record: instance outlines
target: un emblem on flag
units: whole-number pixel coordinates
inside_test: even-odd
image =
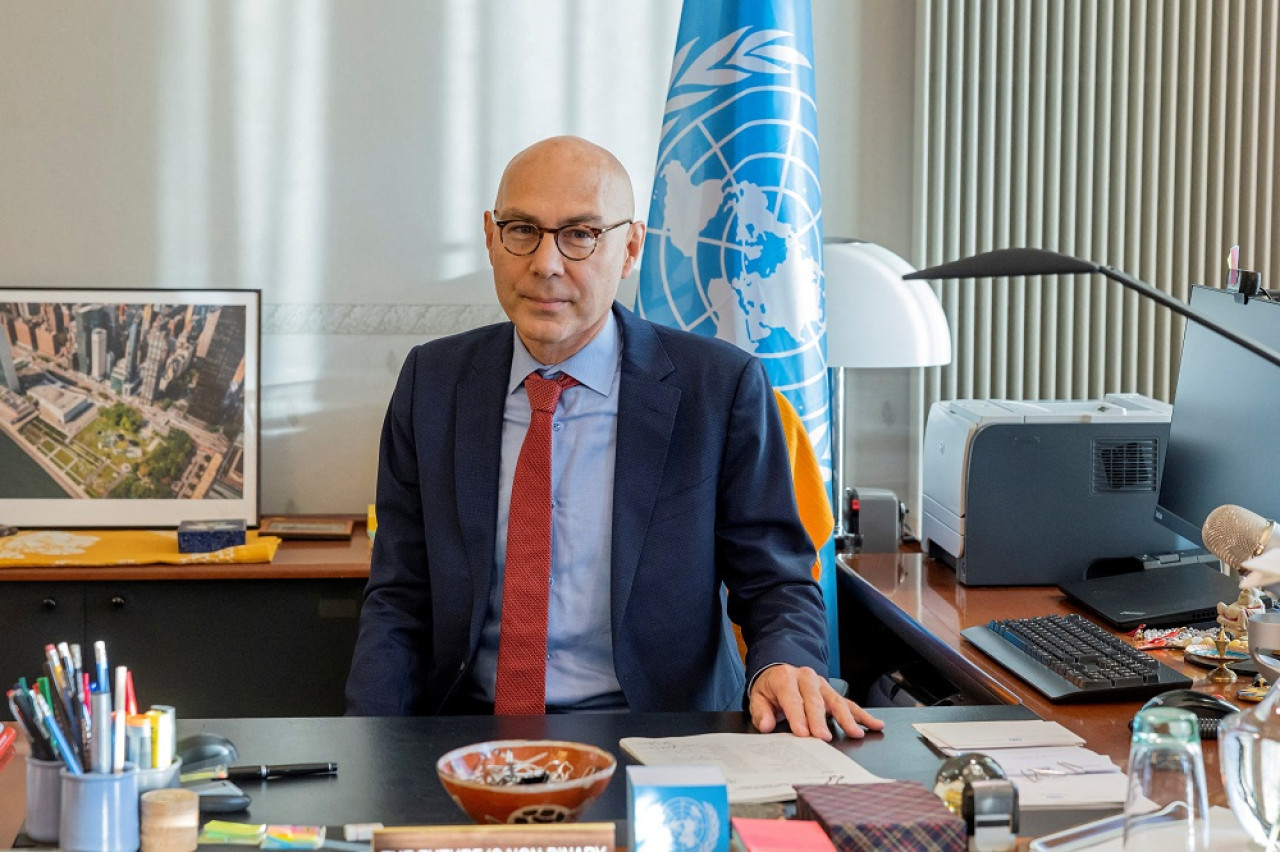
[[[822,352],[821,208],[812,70],[806,56],[790,47],[794,37],[784,30],[744,28],[699,51],[696,39],[681,47],[677,53],[656,172],[637,308],[647,318],[732,341],[769,362],[772,376],[780,361],[793,361],[784,368],[797,384],[825,370]]]

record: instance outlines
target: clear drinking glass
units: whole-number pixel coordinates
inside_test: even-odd
[[[1261,704],[1227,717],[1219,725],[1219,760],[1224,786],[1231,809],[1252,840],[1268,850],[1280,849],[1280,689],[1273,686]]]
[[[1128,769],[1129,784],[1124,814],[1123,848],[1128,852],[1144,850],[1203,852],[1209,848],[1208,800],[1197,719],[1190,711],[1158,707],[1140,711],[1135,718]]]

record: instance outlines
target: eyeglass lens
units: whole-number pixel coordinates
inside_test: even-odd
[[[554,239],[559,250],[566,258],[578,260],[588,258],[594,251],[598,240],[593,229],[585,226],[567,226],[561,229],[545,231],[554,234]],[[539,245],[545,230],[526,221],[510,221],[501,228],[500,236],[503,246],[513,253],[519,255],[527,255],[533,253]]]

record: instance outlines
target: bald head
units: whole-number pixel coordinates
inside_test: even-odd
[[[622,163],[608,150],[585,139],[574,136],[556,136],[537,142],[515,155],[505,169],[499,184],[494,207],[501,211],[516,187],[540,176],[555,174],[562,180],[570,179],[584,192],[593,186],[595,195],[607,207],[600,213],[610,219],[628,219],[634,216],[635,202],[631,180]]]

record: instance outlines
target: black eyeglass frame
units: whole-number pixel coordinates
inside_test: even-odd
[[[499,230],[499,241],[505,250],[514,256],[525,257],[532,255],[538,250],[544,235],[551,234],[555,245],[560,254],[568,261],[584,261],[593,255],[598,246],[599,238],[604,234],[617,228],[634,223],[635,219],[629,219],[601,228],[578,223],[572,223],[556,228],[548,228],[540,226],[526,219],[516,218],[499,221],[496,210],[492,211],[493,223]],[[515,223],[524,223],[539,230],[538,239],[529,251],[523,253],[514,251],[502,239],[506,226]],[[581,257],[574,257],[566,253],[559,241],[559,233],[572,228],[577,228],[590,231],[593,235],[593,243],[590,251]]]

